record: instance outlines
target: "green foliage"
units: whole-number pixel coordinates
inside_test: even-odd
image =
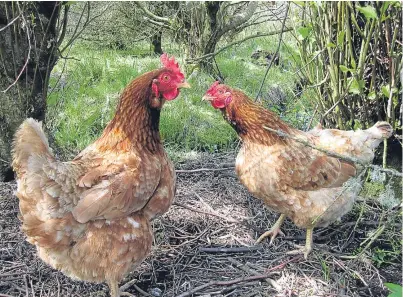
[[[401,297],[403,293],[402,292],[402,286],[398,284],[390,283],[384,283],[384,285],[392,292],[387,296],[390,297]]]
[[[375,266],[379,268],[383,265],[389,265],[394,263],[398,261],[401,257],[401,242],[395,242],[391,247],[387,249],[381,248],[375,248],[372,254],[372,261],[374,262]]]
[[[363,189],[361,194],[365,197],[377,198],[382,193],[385,191],[385,187],[383,183],[374,181],[370,181],[372,182],[365,182],[363,186]]]
[[[48,102],[48,125],[61,154],[71,157],[97,138],[113,115],[121,92],[130,81],[144,72],[160,67],[159,58],[153,55],[147,56],[150,46],[146,43],[139,43],[125,50],[120,50],[89,46],[85,42],[73,46],[70,55],[76,59],[60,60],[52,72]],[[193,68],[187,76],[192,87],[182,91],[178,99],[166,103],[162,112],[160,126],[161,134],[166,146],[172,150],[187,151],[193,150],[204,151],[220,151],[232,148],[236,145],[237,135],[224,119],[219,111],[214,109],[207,102],[201,102],[201,98],[214,79],[197,68]],[[275,52],[277,36],[246,41],[245,42],[224,52],[217,57],[218,64],[227,84],[245,91],[251,98],[255,98],[266,68],[252,63],[251,54],[258,49],[262,49]],[[288,49],[281,48],[281,66],[273,65],[263,89],[262,101],[265,106],[278,112],[276,102],[272,102],[268,93],[274,86],[284,93],[287,108],[279,113],[284,119],[297,127],[301,127],[301,118],[305,121],[309,114],[309,96],[294,100],[295,96],[294,91],[296,79],[283,69],[292,67],[296,57],[294,53],[289,53]],[[184,70],[184,65],[180,49],[171,43],[167,48],[168,52],[175,55]],[[291,37],[285,37],[291,48],[292,42]]]
[[[322,269],[323,277],[325,281],[329,281],[330,277],[330,271],[327,261],[321,257],[320,262]]]
[[[300,73],[310,85],[315,85],[317,91],[312,98],[318,105],[318,114],[326,114],[324,121],[325,125],[342,129],[353,128],[358,121],[363,128],[373,125],[381,116],[394,126],[398,125],[397,120],[399,113],[399,101],[396,96],[401,90],[399,76],[402,66],[401,58],[402,50],[396,43],[401,37],[401,30],[396,30],[398,23],[390,21],[401,19],[400,2],[392,1],[383,3],[373,2],[365,6],[360,6],[360,3],[353,1],[343,2],[309,2],[300,18],[301,25],[295,29],[298,52],[301,58]],[[378,107],[387,104],[389,108],[387,113]]]
[[[149,71],[159,66],[158,58],[149,58],[143,59],[141,64],[127,52],[120,52],[113,50],[95,50],[89,47],[76,46],[71,55],[80,59],[77,61],[72,59],[67,61],[64,75],[60,76],[65,61],[60,61],[53,71],[50,83],[51,90],[48,97],[48,112],[47,116],[57,145],[61,148],[64,153],[80,151],[99,136],[106,124],[112,118],[119,96],[119,92],[135,77],[142,73]]]
[[[348,79],[349,89],[348,88],[349,93],[354,94],[360,94],[363,92],[365,85],[365,81],[363,80],[358,80],[352,77]]]
[[[376,19],[378,18],[377,13],[374,7],[370,6],[361,7],[359,6],[356,8],[368,19]]]

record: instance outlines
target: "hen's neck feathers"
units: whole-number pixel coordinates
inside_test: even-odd
[[[279,137],[276,133],[266,130],[263,126],[276,130],[280,130],[291,135],[295,130],[282,121],[276,114],[266,109],[262,106],[254,102],[241,91],[232,89],[232,101],[227,107],[222,110],[224,118],[230,123],[244,142],[249,143],[249,142],[267,145],[272,145],[280,141],[284,143],[286,139]]]
[[[128,151],[132,149],[147,149],[151,152],[155,152],[161,149],[161,143],[159,130],[160,108],[150,108],[150,99],[153,95],[151,89],[152,79],[158,75],[161,70],[156,70],[142,75],[131,82],[124,90],[120,98],[114,117],[105,129],[101,137],[97,140],[96,144],[99,149],[104,151],[111,150],[122,151],[120,150]],[[161,108],[164,99],[161,99]]]

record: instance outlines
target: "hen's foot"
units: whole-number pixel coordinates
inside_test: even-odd
[[[120,292],[119,288],[118,283],[117,281],[112,281],[108,282],[108,284],[110,289],[110,293],[111,297],[120,297]]]
[[[297,244],[298,249],[286,252],[286,254],[292,255],[303,254],[305,259],[306,260],[309,254],[312,250],[312,247],[302,246],[298,246]]]
[[[305,246],[298,246],[301,248],[291,251],[287,252],[287,254],[295,255],[296,254],[303,254],[305,259],[306,260],[309,254],[312,250],[313,240],[313,228],[310,228],[306,230],[306,242]]]
[[[286,216],[283,214],[281,214],[279,218],[269,231],[267,231],[264,233],[257,239],[256,244],[260,243],[261,242],[267,237],[271,236],[271,239],[269,244],[272,244],[274,240],[277,236],[279,234],[283,236],[284,236],[284,234],[280,229],[281,226]]]
[[[132,279],[123,285],[119,288],[120,294],[119,296],[125,296],[132,297],[136,297],[136,295],[124,291],[126,290],[132,286],[133,286],[137,289],[135,290],[140,290],[135,284],[139,281],[136,279]]]

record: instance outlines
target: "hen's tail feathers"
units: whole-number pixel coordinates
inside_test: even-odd
[[[28,165],[28,160],[30,156],[35,155],[45,155],[49,157],[53,158],[53,154],[51,149],[49,146],[47,138],[42,128],[42,123],[35,120],[31,118],[27,118],[21,125],[15,134],[13,142],[13,151],[12,149],[13,160],[12,165],[14,170],[17,174],[18,177],[25,173]]]
[[[392,136],[393,132],[393,128],[392,127],[389,123],[385,122],[377,122],[375,125],[368,129],[368,131],[370,131],[374,138],[381,139],[387,139]]]

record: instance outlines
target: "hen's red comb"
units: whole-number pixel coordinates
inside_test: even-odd
[[[219,81],[215,81],[210,87],[207,91],[207,93],[213,92],[215,91],[217,87],[220,83]]]
[[[184,76],[181,71],[179,67],[179,65],[176,61],[174,57],[169,58],[167,54],[165,53],[161,55],[160,60],[164,67],[169,69],[176,73],[183,78],[184,78]]]

